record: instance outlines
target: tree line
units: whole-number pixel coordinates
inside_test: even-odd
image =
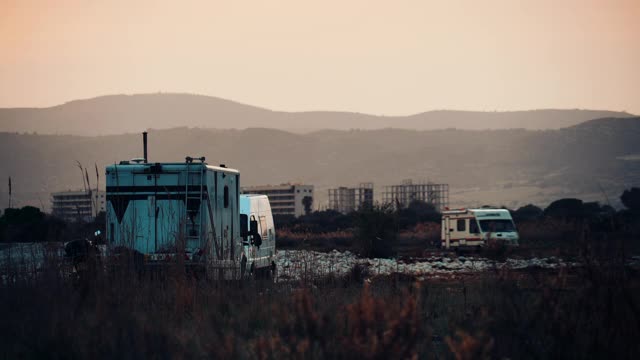
[[[388,232],[398,232],[412,227],[420,223],[440,223],[441,213],[431,204],[416,200],[406,207],[397,209],[389,205],[376,205],[365,207],[348,214],[343,214],[333,210],[315,211],[297,218],[291,216],[275,215],[274,219],[277,229],[286,229],[293,232],[322,233],[355,229],[364,236],[380,237],[388,236]],[[640,222],[640,188],[634,187],[622,192],[620,199],[625,208],[618,211],[609,205],[596,202],[585,202],[579,199],[567,198],[554,201],[545,208],[530,204],[511,211],[516,223],[552,219],[568,222],[585,221],[596,231],[613,231],[636,228]],[[24,242],[69,241],[88,236],[98,230],[104,233],[104,213],[100,214],[93,222],[77,222],[71,223],[45,213],[33,206],[27,206],[20,208],[6,208],[0,216],[0,242]],[[372,228],[380,229],[372,232]]]

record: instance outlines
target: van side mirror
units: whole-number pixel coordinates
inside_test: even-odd
[[[254,235],[252,236],[258,235],[258,224],[257,220],[253,219],[250,222],[250,226],[249,235]]]
[[[253,219],[250,222],[250,228],[249,235],[252,236],[251,244],[257,246],[259,248],[262,243],[262,239],[260,234],[258,230],[258,224],[257,220]]]

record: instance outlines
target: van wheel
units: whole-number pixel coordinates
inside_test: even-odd
[[[265,267],[260,269],[260,277],[262,280],[269,281],[272,279],[272,274],[271,267]]]

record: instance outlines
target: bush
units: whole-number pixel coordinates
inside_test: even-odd
[[[30,206],[26,206],[22,208],[7,208],[1,217],[0,215],[0,242],[31,242],[54,241],[63,241],[62,235],[67,225],[62,220],[49,216],[42,212],[38,208]]]
[[[395,250],[397,230],[396,216],[391,205],[375,205],[372,207],[364,209],[355,213],[355,223],[356,227],[355,236],[355,243],[359,254],[364,257],[375,258],[379,257],[384,258],[390,257],[395,254]]]
[[[186,276],[184,264],[171,264],[163,274],[137,271],[122,259],[104,258],[104,267],[97,267],[91,281],[75,281],[62,273],[52,251],[51,266],[29,274],[14,273],[10,281],[0,281],[0,358],[43,358],[64,359],[87,358],[175,358],[270,359],[289,358],[306,359],[497,358],[533,359],[588,358],[637,359],[640,355],[640,284],[636,269],[624,265],[624,257],[594,248],[592,253],[586,253],[581,266],[550,271],[541,269],[516,270],[500,269],[462,277],[435,277],[416,282],[414,277],[395,274],[387,277],[368,274],[366,268],[357,266],[337,281],[321,281],[316,277],[305,283],[282,282],[266,285],[259,282],[205,281]],[[601,243],[613,251],[618,247],[612,238]]]
[[[549,217],[565,219],[566,220],[578,219],[583,217],[583,204],[582,200],[571,198],[567,198],[554,201],[544,210],[544,215]]]
[[[621,196],[620,199],[624,206],[632,212],[636,213],[640,213],[640,188],[635,187],[628,190],[625,190]]]
[[[410,203],[408,207],[401,209],[397,211],[398,219],[398,228],[403,229],[409,228],[419,223],[430,222],[440,222],[441,218],[441,215],[433,205],[419,200],[415,200]]]
[[[339,231],[351,228],[353,224],[352,217],[333,210],[328,210],[324,211],[317,211],[295,218],[293,216],[283,215],[278,215],[274,216],[274,220],[277,229],[288,229],[293,232],[314,233],[322,233]]]
[[[512,212],[512,215],[515,222],[527,221],[531,221],[539,219],[543,213],[542,209],[532,204],[527,205],[522,207]]]

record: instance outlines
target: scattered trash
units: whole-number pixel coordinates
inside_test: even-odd
[[[319,276],[331,274],[336,275],[345,275],[356,265],[367,267],[371,275],[388,275],[394,273],[402,273],[416,276],[439,273],[465,273],[486,271],[492,269],[501,269],[505,268],[514,269],[537,268],[550,269],[568,266],[577,266],[577,263],[566,262],[557,257],[522,259],[511,259],[501,262],[479,257],[459,257],[452,260],[446,257],[432,257],[420,260],[412,259],[407,262],[395,259],[372,259],[360,258],[355,254],[349,251],[342,252],[335,250],[328,253],[303,250],[278,250],[277,263],[282,275],[289,279],[299,279],[311,276]]]

